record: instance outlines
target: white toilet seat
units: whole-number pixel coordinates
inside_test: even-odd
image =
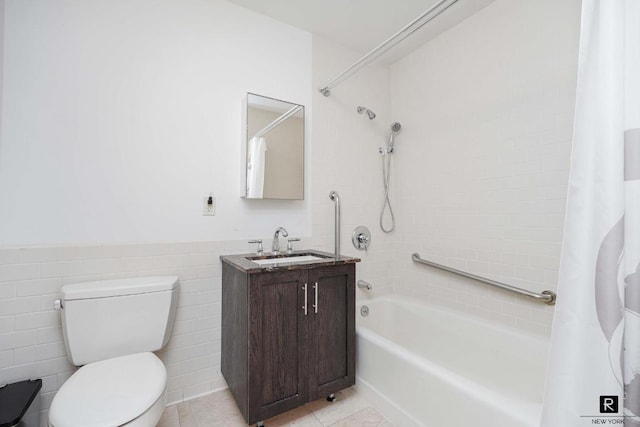
[[[88,364],[82,367],[65,382],[53,399],[49,413],[49,424],[55,427],[80,427],[147,426],[155,426],[161,415],[165,404],[165,391],[167,380],[166,369],[161,361],[153,353],[147,352],[114,358]]]

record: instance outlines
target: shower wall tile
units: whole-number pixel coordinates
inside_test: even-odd
[[[329,192],[334,189],[339,193],[341,208],[341,236],[340,245],[342,254],[362,258],[356,269],[357,278],[371,282],[373,291],[356,290],[358,299],[371,297],[393,291],[393,234],[383,233],[378,225],[383,196],[381,157],[377,149],[386,144],[392,120],[390,113],[389,68],[385,63],[379,63],[368,66],[333,90],[331,96],[325,97],[315,90],[312,99],[313,114],[312,135],[313,145],[309,160],[311,164],[312,226],[313,243],[315,248],[334,252],[334,204],[328,197]],[[313,87],[320,87],[359,58],[363,53],[350,50],[314,34],[313,39]],[[351,234],[359,224],[368,227],[372,234],[371,245],[367,251],[361,251],[354,248],[351,241]],[[359,104],[368,107],[378,115],[372,121],[355,111]],[[391,194],[394,210],[396,202]]]
[[[46,422],[49,405],[55,393],[76,369],[68,360],[63,340],[59,312],[53,310],[53,301],[61,297],[60,289],[65,284],[94,280],[165,274],[178,276],[181,284],[178,308],[173,334],[167,346],[157,353],[168,369],[168,402],[178,402],[227,386],[220,372],[221,306],[221,266],[219,256],[227,253],[250,252],[249,244],[244,241],[186,242],[103,246],[2,248],[0,257],[3,261],[0,272],[0,385],[29,378],[43,378],[42,423]],[[303,238],[300,248],[311,246],[311,238]]]
[[[556,288],[568,181],[575,96],[580,9],[579,0],[558,3],[551,0],[536,2],[498,0],[391,66],[391,111],[394,118],[404,124],[395,155],[393,191],[397,202],[398,227],[394,241],[394,288],[396,292],[412,295],[537,335],[548,336],[554,309],[528,299],[413,263],[410,254],[417,251],[425,258],[497,280],[537,291]],[[529,28],[545,27],[545,34],[532,39]]]

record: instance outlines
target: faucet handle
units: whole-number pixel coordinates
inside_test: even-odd
[[[292,242],[298,242],[302,239],[298,238],[291,238],[287,239],[287,253],[289,254],[293,253],[293,249]]]
[[[260,239],[256,239],[254,240],[250,240],[247,242],[251,244],[255,244],[257,243],[258,245],[256,254],[259,255],[263,255],[263,247],[262,240]]]

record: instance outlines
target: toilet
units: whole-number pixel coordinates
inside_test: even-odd
[[[56,302],[56,308],[61,310],[64,341],[68,357],[73,364],[80,367],[61,387],[52,401],[49,412],[49,427],[152,427],[157,425],[166,405],[167,371],[161,360],[153,353],[166,345],[172,333],[177,305],[179,284],[177,276],[162,276],[87,282],[62,286],[62,299]]]

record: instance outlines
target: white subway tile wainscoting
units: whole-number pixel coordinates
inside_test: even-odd
[[[4,248],[0,250],[0,378],[3,383],[17,382],[28,378],[42,378],[42,425],[46,425],[48,409],[55,393],[75,370],[67,358],[61,330],[60,313],[54,310],[54,301],[61,297],[60,290],[63,285],[80,282],[142,276],[177,275],[180,281],[180,293],[173,335],[165,348],[158,352],[168,371],[168,403],[175,403],[227,387],[220,372],[221,282],[221,267],[219,255],[252,251],[247,242],[243,241],[224,241],[88,246]],[[302,244],[309,245],[309,239],[303,239]]]

